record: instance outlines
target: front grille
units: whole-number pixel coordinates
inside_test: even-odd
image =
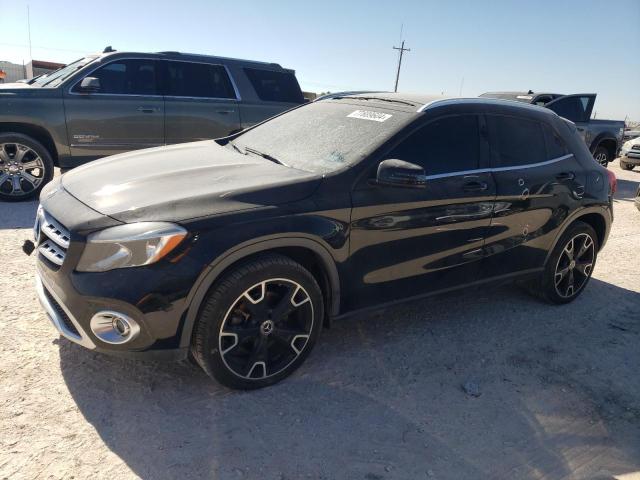
[[[70,241],[70,232],[46,212],[40,208],[36,220],[35,231],[37,236],[38,250],[39,254],[55,265],[59,267],[63,264]]]
[[[637,145],[633,145],[631,148],[631,149],[636,150],[640,150],[640,144],[635,144]]]
[[[51,306],[55,309],[66,328],[75,335],[80,336],[78,331],[73,323],[65,311],[50,293],[45,286],[43,288],[44,293]]]

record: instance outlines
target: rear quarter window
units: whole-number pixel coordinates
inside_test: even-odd
[[[267,101],[290,103],[303,103],[304,99],[300,87],[294,74],[289,72],[274,71],[249,68],[245,68],[244,70],[260,100]]]
[[[487,120],[491,141],[492,163],[493,167],[503,167],[520,166],[537,163],[547,160],[546,148],[542,125],[536,121],[518,117],[502,115],[488,115]]]

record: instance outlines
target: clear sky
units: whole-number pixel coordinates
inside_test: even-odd
[[[459,95],[461,83],[463,96],[475,96],[486,91],[528,89],[566,93],[598,92],[595,108],[598,118],[630,119],[640,121],[640,0],[414,1],[245,1],[228,2],[184,0],[180,1],[110,0],[106,2],[57,0],[0,0],[0,60],[28,61],[27,3],[30,7],[33,54],[34,59],[67,62],[110,45],[119,50],[140,51],[174,50],[277,62],[296,70],[302,89],[319,92],[354,89],[393,90],[398,54],[391,46],[399,44],[401,23],[409,52],[404,56],[399,91]]]

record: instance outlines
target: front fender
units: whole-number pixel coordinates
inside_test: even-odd
[[[329,250],[328,245],[324,245],[318,239],[306,234],[298,234],[283,236],[273,235],[247,241],[229,249],[217,257],[201,274],[196,281],[187,298],[188,309],[184,319],[184,324],[181,329],[180,347],[189,347],[192,333],[202,303],[211,287],[227,268],[238,261],[255,254],[279,248],[294,247],[306,248],[316,254],[321,261],[327,274],[331,290],[330,316],[334,316],[339,313],[340,297],[340,280],[335,261]]]

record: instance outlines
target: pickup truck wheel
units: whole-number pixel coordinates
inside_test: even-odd
[[[609,157],[609,153],[607,149],[603,147],[599,146],[595,150],[593,155],[596,161],[606,168],[611,159]]]
[[[46,183],[52,179],[54,168],[51,156],[44,146],[32,138],[22,134],[14,133],[1,133],[0,138],[0,200],[11,201],[18,201],[30,199],[37,196]]]
[[[215,286],[204,303],[193,335],[191,349],[196,360],[206,373],[224,385],[232,388],[249,389],[261,388],[275,383],[285,378],[301,365],[310,352],[320,331],[323,317],[323,304],[321,291],[315,279],[304,267],[285,256],[274,254],[268,254],[257,258],[234,269],[224,276]]]
[[[557,243],[548,260],[543,273],[540,277],[529,285],[529,290],[542,299],[550,303],[563,304],[573,301],[583,291],[591,277],[596,261],[599,247],[596,232],[591,226],[578,220],[566,230]]]
[[[620,167],[624,170],[633,170],[634,166],[633,164],[625,162],[622,160],[620,160]]]

